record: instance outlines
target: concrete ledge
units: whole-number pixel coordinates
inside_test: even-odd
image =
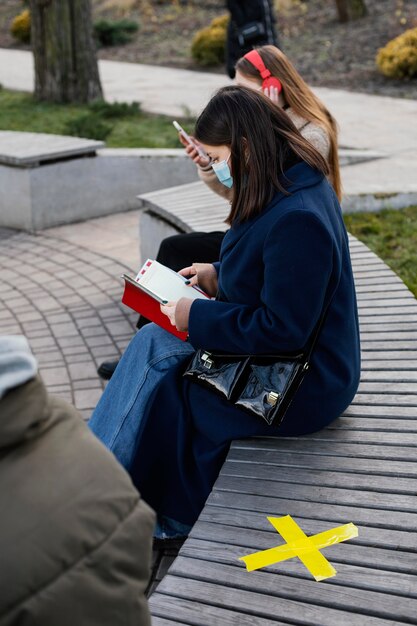
[[[83,156],[43,163],[29,167],[21,167],[0,162],[0,226],[32,231],[139,208],[137,195],[159,189],[196,181],[198,177],[195,166],[182,150],[114,149],[103,149],[91,156]]]
[[[348,195],[342,199],[342,207],[343,213],[368,212],[376,212],[385,209],[402,209],[413,205],[417,205],[417,192],[396,193],[382,192],[371,194]]]

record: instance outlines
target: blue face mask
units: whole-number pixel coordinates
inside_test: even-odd
[[[222,161],[211,166],[216,175],[218,179],[222,184],[228,188],[232,188],[233,184],[233,180],[228,163],[229,158],[230,160],[231,153],[226,160],[222,160]]]

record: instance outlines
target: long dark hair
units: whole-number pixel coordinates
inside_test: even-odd
[[[342,197],[342,189],[338,153],[338,130],[336,121],[322,102],[312,91],[283,52],[275,46],[267,45],[257,49],[266,67],[274,77],[278,78],[282,85],[282,92],[286,102],[294,112],[304,119],[320,126],[326,131],[329,139],[330,147],[328,160],[330,173],[329,178],[339,199]],[[245,76],[259,81],[260,86],[262,82],[259,71],[243,56],[236,64],[236,69]]]
[[[233,178],[233,197],[231,210],[226,222],[232,224],[235,220],[245,221],[260,213],[271,200],[276,190],[286,193],[284,172],[286,162],[295,155],[325,175],[328,175],[328,166],[325,160],[320,154],[308,141],[304,139],[286,114],[261,93],[245,87],[229,86],[221,89],[214,95],[197,120],[195,130],[195,139],[212,146],[231,145],[231,156],[230,160]]]

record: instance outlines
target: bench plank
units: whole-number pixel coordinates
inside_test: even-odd
[[[354,581],[355,573],[349,571],[349,565],[338,565],[338,577],[337,584],[332,584],[330,578],[327,584],[318,585],[308,576],[303,575],[304,566],[294,560],[282,563],[275,567],[248,573],[237,559],[249,550],[243,546],[234,549],[234,559],[239,565],[230,565],[230,551],[228,552],[229,560],[226,564],[219,559],[215,564],[204,555],[204,559],[188,558],[184,556],[178,557],[170,570],[174,576],[191,576],[196,580],[205,581],[250,591],[263,592],[265,583],[271,586],[268,577],[275,575],[276,581],[274,596],[288,600],[298,600],[302,598],[304,602],[326,608],[330,607],[350,612],[354,608],[365,614],[370,613],[388,619],[397,619],[411,624],[417,612],[417,602],[412,596],[392,596],[390,587],[383,592],[373,588],[372,592],[354,585],[350,592],[345,588]],[[323,554],[334,562],[332,548],[323,549]],[[271,547],[269,536],[264,543],[266,548]],[[288,570],[295,575],[287,576]],[[385,574],[386,585],[389,577]],[[219,553],[225,545],[220,545]],[[329,594],[329,583],[332,587]],[[411,587],[410,579],[407,587]]]
[[[168,575],[160,584],[158,588],[159,594],[175,595],[179,598],[196,600],[208,604],[219,605],[258,617],[265,617],[273,619],[276,614],[287,621],[306,624],[325,626],[376,626],[386,626],[390,621],[377,617],[338,610],[331,607],[322,607],[305,602],[277,597],[270,592],[265,602],[265,586],[262,593],[215,583]],[[262,573],[266,584],[270,586],[271,582],[266,580],[268,573]],[[155,604],[151,597],[150,601],[151,609]],[[274,587],[278,582],[274,576]],[[224,566],[218,564],[219,569]]]

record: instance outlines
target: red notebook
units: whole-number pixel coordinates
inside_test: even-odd
[[[161,312],[159,304],[169,301],[176,301],[183,297],[195,299],[209,299],[209,296],[196,287],[185,286],[185,278],[156,261],[148,259],[139,272],[135,279],[125,274],[122,276],[125,282],[122,302],[145,317],[184,341],[187,337],[187,332],[178,331],[171,323],[168,317]]]

